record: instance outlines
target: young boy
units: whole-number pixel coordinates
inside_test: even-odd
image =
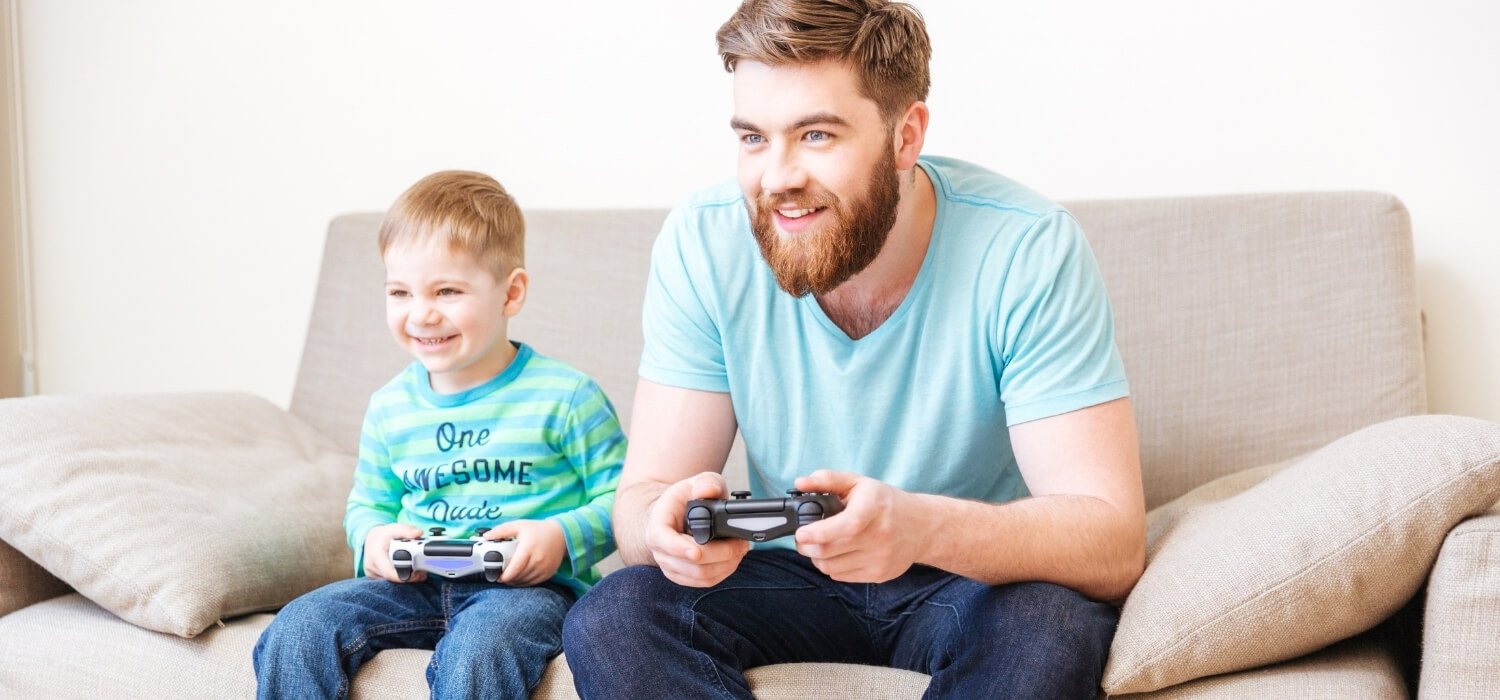
[[[434,698],[526,698],[538,684],[548,660],[560,651],[563,619],[571,604],[599,578],[592,567],[614,549],[610,513],[627,443],[611,404],[593,381],[577,370],[507,339],[507,321],[523,307],[529,279],[522,266],[524,223],[519,208],[496,181],[479,173],[446,170],[423,178],[399,197],[382,222],[378,241],[386,269],[387,322],[397,342],[417,359],[371,397],[363,427],[357,469],[344,520],[359,577],[330,584],[290,602],[263,633],[253,653],[260,698],[346,697],[358,666],[385,648],[435,649],[426,674]],[[498,583],[432,576],[415,569],[403,583],[387,552],[393,539],[425,536],[431,527],[444,527],[443,538],[515,539]]]

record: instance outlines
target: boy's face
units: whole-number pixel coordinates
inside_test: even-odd
[[[505,279],[497,279],[491,270],[469,254],[451,251],[436,236],[427,240],[398,243],[388,248],[383,258],[387,272],[386,303],[388,325],[397,343],[418,359],[429,372],[432,389],[440,393],[457,393],[480,385],[500,374],[515,355],[507,337],[507,318],[518,312],[524,295],[524,273],[518,268]],[[516,297],[513,283],[519,272],[521,279],[520,299]]]
[[[752,61],[739,61],[734,70],[735,114],[731,124],[740,140],[738,176],[749,210],[753,229],[763,255],[783,289],[796,296],[827,293],[869,265],[879,253],[895,221],[900,195],[892,133],[875,102],[859,93],[854,71],[843,63],[831,61],[802,65],[772,66]]]

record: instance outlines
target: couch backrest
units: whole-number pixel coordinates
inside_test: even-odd
[[[1425,383],[1410,227],[1405,208],[1393,197],[1370,193],[1310,193],[1077,202],[1068,205],[1082,223],[1106,278],[1139,427],[1148,504],[1155,506],[1215,477],[1303,453],[1370,423],[1425,411]],[[600,211],[528,211],[527,263],[533,282],[527,305],[512,324],[512,336],[590,373],[613,400],[628,430],[641,342],[640,311],[652,243],[665,210]],[[311,321],[291,410],[353,451],[368,395],[411,360],[390,340],[383,322],[383,269],[374,243],[379,213],[340,216],[330,227]],[[731,460],[731,481],[744,484],[738,448]]]

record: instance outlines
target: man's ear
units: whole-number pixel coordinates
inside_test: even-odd
[[[930,115],[927,105],[920,100],[911,104],[896,125],[894,140],[896,166],[900,170],[908,170],[915,167],[924,143]]]
[[[516,267],[507,276],[505,281],[506,293],[506,300],[503,307],[503,314],[507,317],[513,317],[519,313],[525,302],[529,285],[529,276],[524,268]]]

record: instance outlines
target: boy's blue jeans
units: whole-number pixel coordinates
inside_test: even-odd
[[[749,667],[788,662],[839,662],[898,667],[932,675],[926,698],[1095,698],[1118,618],[1114,606],[1094,602],[1065,587],[1041,582],[991,586],[922,565],[882,584],[839,584],[816,570],[808,559],[791,550],[756,550],[749,553],[734,574],[712,588],[690,588],[671,583],[656,567],[633,566],[607,576],[568,613],[563,642],[576,687],[582,698],[752,698],[742,672]]]
[[[576,594],[557,584],[515,588],[487,582],[445,581],[431,575],[426,582],[401,584],[369,578],[348,579],[324,586],[296,599],[282,609],[261,636],[253,652],[258,686],[258,699],[346,698],[358,667],[381,650],[393,648],[435,649],[425,674],[434,699],[463,698],[525,699],[539,683],[549,659],[561,651],[561,627]]]

